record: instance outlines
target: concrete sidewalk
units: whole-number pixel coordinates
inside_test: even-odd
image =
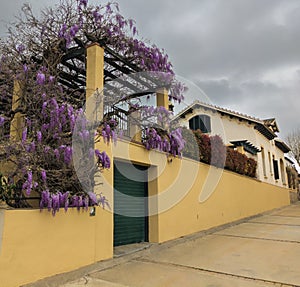
[[[129,287],[181,286],[214,287],[220,286],[229,287],[240,286],[244,287],[273,286],[300,286],[300,204],[298,203],[237,224],[200,233],[160,245],[153,245],[143,250],[91,266],[87,268],[44,280],[27,286],[53,286],[70,287],[75,286],[98,287]],[[123,250],[128,251],[130,247],[123,247]],[[74,281],[75,278],[81,278]]]

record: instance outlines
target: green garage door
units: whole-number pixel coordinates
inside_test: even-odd
[[[148,218],[147,216],[148,206],[147,195],[148,197],[147,184],[147,167],[121,162],[116,162],[114,166],[114,246],[143,242],[148,241]]]

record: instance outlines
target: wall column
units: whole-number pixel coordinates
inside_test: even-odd
[[[236,149],[239,153],[244,154],[245,154],[245,151],[243,146],[237,146]]]
[[[156,97],[157,107],[161,106],[165,108],[167,111],[169,108],[169,103],[168,90],[165,88],[161,88],[163,89],[159,89],[156,93]]]
[[[88,120],[102,120],[103,116],[103,100],[104,78],[104,50],[97,42],[87,46],[86,73],[86,115]],[[95,93],[98,92],[98,94]]]
[[[129,135],[132,140],[137,142],[141,142],[142,138],[141,130],[138,124],[139,121],[141,121],[141,115],[139,111],[136,111],[132,113],[129,118],[129,129],[130,135]]]
[[[24,126],[24,119],[23,115],[19,112],[14,115],[14,117],[12,121],[11,120],[10,129],[10,138],[14,140],[21,140],[22,138],[22,130]],[[15,79],[14,84],[13,90],[12,105],[12,110],[14,111],[18,109],[20,103],[19,103],[22,92],[21,83]]]
[[[159,209],[158,195],[159,191],[158,167],[156,166],[151,166],[148,171],[148,208],[149,216],[148,220],[149,226],[149,242],[153,243],[157,243],[160,242],[160,235],[159,222],[160,218]]]

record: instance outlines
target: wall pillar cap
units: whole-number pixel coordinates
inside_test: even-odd
[[[95,42],[92,43],[87,45],[86,48],[86,49],[94,46],[99,46],[97,47],[103,48],[99,43]]]

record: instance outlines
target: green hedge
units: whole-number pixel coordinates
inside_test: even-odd
[[[296,170],[292,167],[288,167],[290,166],[286,167],[286,169],[288,180],[288,184],[289,188],[293,189],[297,189],[298,191],[299,185],[298,178],[298,174]]]
[[[223,167],[228,170],[244,175],[251,177],[256,177],[257,162],[253,159],[232,149],[225,146],[221,137],[217,135],[213,136],[209,136],[203,133],[199,130],[195,131],[190,130],[186,128],[183,128],[182,131],[183,136],[186,142],[186,144],[182,154],[186,157],[221,168]]]

